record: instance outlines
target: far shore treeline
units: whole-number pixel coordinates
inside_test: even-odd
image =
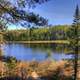
[[[58,26],[47,27],[37,28],[33,27],[28,29],[18,30],[8,30],[5,32],[4,30],[3,35],[5,40],[10,41],[29,41],[42,40],[67,40],[67,34],[71,34],[68,32],[70,27],[72,26],[68,25],[56,25]]]

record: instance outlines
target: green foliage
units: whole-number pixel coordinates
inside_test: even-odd
[[[1,49],[0,47],[0,56],[4,55],[3,54],[3,53]]]
[[[9,69],[11,69],[15,68],[16,62],[15,58],[10,58],[7,62],[7,67],[8,65]]]
[[[11,24],[19,24],[20,25],[21,24],[23,26],[28,25],[26,26],[30,26],[32,24],[39,25],[39,26],[43,25],[47,25],[48,21],[48,20],[42,17],[37,14],[35,14],[32,12],[27,11],[27,7],[29,9],[28,7],[33,7],[35,5],[40,4],[49,0],[14,0],[14,3],[13,0],[0,0],[0,29],[1,29],[7,26],[8,23],[8,25]]]
[[[14,76],[15,71],[17,62],[15,58],[11,57],[10,57],[5,61],[7,61],[6,64],[6,68],[8,68],[8,73],[7,71],[8,74],[6,75],[10,76]]]
[[[74,65],[73,68],[74,66],[74,80],[77,80],[78,67],[79,63],[78,65],[79,53],[79,45],[80,33],[79,34],[80,26],[80,13],[78,5],[77,6],[75,12],[73,24],[69,30],[68,33],[68,40],[70,41],[70,45],[73,51],[74,55],[74,60],[72,60]]]
[[[74,21],[72,25],[68,30],[67,35],[67,39],[70,41],[71,45],[70,43],[71,47],[75,47],[78,46],[78,42],[80,38],[80,18],[79,9],[77,5],[74,18]]]
[[[67,39],[66,34],[68,30],[70,27],[66,25],[61,25],[63,26],[59,25],[57,26],[42,28],[32,28],[25,30],[12,30],[4,32],[4,39],[8,41],[23,41],[32,40],[30,41],[37,40],[66,40]]]

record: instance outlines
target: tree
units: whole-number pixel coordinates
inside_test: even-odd
[[[47,1],[49,0],[0,0],[0,41],[3,41],[1,40],[2,38],[2,31],[6,29],[7,28],[9,24],[16,24],[20,25],[21,23],[21,26],[26,26],[37,25],[42,26],[43,25],[47,25],[48,21],[48,20],[42,17],[37,14],[35,14],[32,12],[28,12],[26,8],[28,7],[32,7],[37,6],[37,5]]]
[[[73,61],[74,65],[74,80],[77,80],[78,66],[78,62],[79,48],[79,40],[80,34],[79,36],[80,23],[80,13],[78,5],[77,4],[75,12],[74,19],[72,26],[69,31],[68,34],[68,38],[70,42],[70,45],[73,51],[74,55],[74,61],[73,59],[74,63]]]
[[[49,0],[0,0],[0,45],[1,47],[2,36],[2,32],[5,28],[6,29],[9,24],[16,24],[24,26],[39,25],[40,26],[47,25],[48,21],[47,19],[46,21],[46,19],[42,17],[37,14],[35,14],[32,12],[28,12],[26,8],[29,7],[33,7],[37,5],[38,4],[40,4]],[[9,64],[12,65],[14,64]],[[11,67],[12,69],[12,66]]]
[[[21,24],[23,26],[27,26],[25,25],[29,26],[33,24],[41,26],[39,25],[46,25],[48,21],[44,18],[40,16],[37,14],[35,14],[32,12],[27,11],[28,6],[29,7],[32,7],[37,6],[37,5],[47,1],[49,0],[13,0],[15,1],[11,0],[0,0],[0,22],[5,22],[5,26],[8,22],[8,26],[10,24],[14,24],[12,23],[17,24]],[[0,23],[1,27],[0,25],[0,30],[3,26],[1,25],[4,25]]]

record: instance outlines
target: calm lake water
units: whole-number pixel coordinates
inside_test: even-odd
[[[4,45],[4,49],[3,47],[4,51],[3,49],[4,55],[9,56],[17,57],[16,58],[17,60],[28,61],[34,60],[39,61],[41,61],[49,59],[58,60],[56,61],[63,59],[71,58],[72,55],[66,55],[67,52],[68,54],[68,49],[66,47],[68,46],[64,45],[50,44],[8,44]]]

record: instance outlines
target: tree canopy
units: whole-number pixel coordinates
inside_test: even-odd
[[[10,24],[21,24],[22,26],[27,25],[27,26],[34,25],[39,25],[40,26],[47,25],[48,21],[48,20],[40,16],[38,15],[40,14],[35,14],[32,12],[27,11],[27,8],[31,8],[37,6],[39,4],[41,4],[49,0],[0,0],[0,29],[4,28],[7,23]]]

